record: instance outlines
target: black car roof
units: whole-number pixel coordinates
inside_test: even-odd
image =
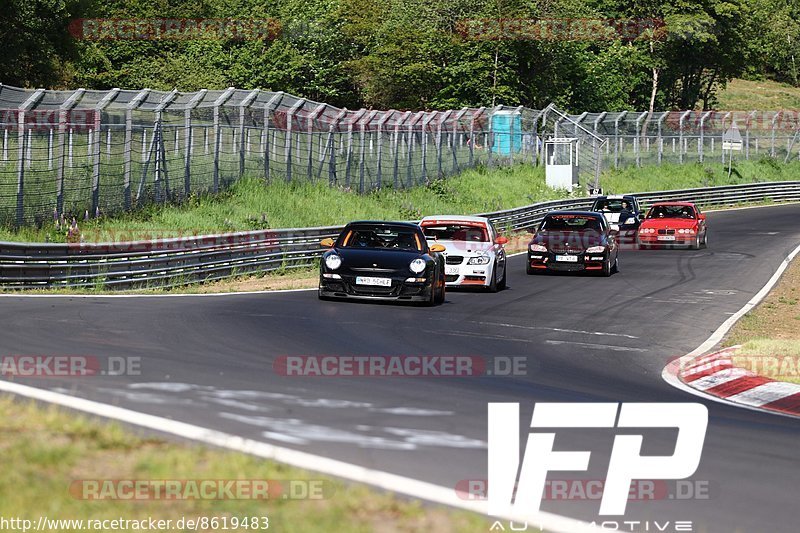
[[[558,210],[549,212],[544,216],[557,215],[579,215],[588,217],[599,218],[604,218],[602,214],[598,212],[593,211],[575,210]]]

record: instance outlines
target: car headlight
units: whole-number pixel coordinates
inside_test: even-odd
[[[546,252],[547,250],[546,246],[538,244],[530,244],[529,248],[531,252]]]
[[[466,264],[471,265],[487,265],[490,261],[490,257],[486,254],[482,254],[482,255],[471,257]]]
[[[330,254],[325,259],[325,263],[328,269],[332,270],[336,270],[340,267],[342,263],[342,257],[336,254]]]
[[[412,261],[409,266],[410,270],[415,273],[418,274],[424,271],[427,265],[425,260],[418,258]]]
[[[636,220],[636,218],[634,217],[629,217],[625,220],[624,224],[626,225],[635,224]]]
[[[605,246],[601,245],[599,246],[593,246],[586,249],[586,253],[592,254],[595,253],[603,253],[605,250]]]

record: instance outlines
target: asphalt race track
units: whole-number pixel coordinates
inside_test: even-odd
[[[521,402],[523,421],[529,421],[533,402],[661,402],[704,401],[665,384],[660,373],[669,359],[692,351],[763,286],[783,259],[800,241],[800,204],[709,214],[709,249],[625,251],[620,254],[620,273],[609,277],[558,275],[526,276],[523,256],[509,259],[508,289],[497,294],[449,291],[445,305],[434,308],[342,302],[319,302],[314,291],[206,297],[56,298],[0,298],[0,354],[82,354],[102,357],[141,357],[141,375],[25,380],[21,382],[207,427],[454,488],[461,480],[486,479],[487,402]],[[696,532],[797,532],[800,510],[798,505],[800,421],[705,401],[711,414],[704,452],[695,480],[707,481],[708,499],[630,501],[624,520],[693,521]],[[524,356],[527,375],[449,378],[351,377],[290,377],[274,372],[273,361],[284,355],[423,355]],[[562,476],[604,479],[614,431],[576,429],[559,431],[555,446],[567,450],[592,450],[590,472]],[[599,501],[546,501],[541,508],[584,520],[598,520]],[[663,429],[646,431],[643,453],[670,455],[674,447],[675,431]]]

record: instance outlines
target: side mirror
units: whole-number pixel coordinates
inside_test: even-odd
[[[609,227],[611,233],[619,233],[620,229],[620,226],[616,224],[611,224]]]
[[[437,244],[433,244],[429,247],[429,251],[434,253],[439,252],[443,252],[447,249],[444,245],[436,243]]]
[[[638,216],[638,219],[641,221],[645,220],[645,215],[644,213],[640,213]]]
[[[320,241],[320,246],[328,248],[332,248],[333,247],[335,243],[334,239],[330,238],[325,238]]]
[[[504,245],[508,243],[509,242],[507,237],[503,236],[499,236],[495,239],[494,243],[500,245]]]
[[[702,213],[698,215],[699,220],[706,220],[706,215]]]

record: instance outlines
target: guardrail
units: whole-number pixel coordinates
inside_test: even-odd
[[[0,242],[0,289],[36,289],[60,287],[122,289],[172,287],[221,279],[243,274],[259,273],[313,266],[322,251],[318,240],[337,236],[342,226],[269,230],[129,242],[51,244]],[[779,202],[800,201],[800,181],[791,181],[640,193],[636,194],[645,206],[660,200],[688,200],[706,207],[715,207],[768,201]],[[589,208],[593,199],[584,197],[538,203],[518,208],[483,214],[493,220],[498,227],[511,231],[524,230],[535,226],[550,210]]]

